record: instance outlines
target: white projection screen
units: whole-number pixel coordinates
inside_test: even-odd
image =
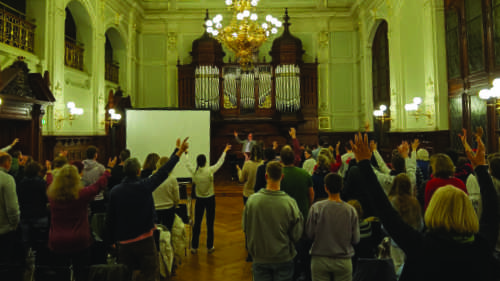
[[[131,152],[131,157],[137,157],[142,166],[146,157],[150,153],[158,153],[160,157],[169,156],[174,151],[177,137],[183,139],[189,136],[189,162],[196,168],[196,156],[203,153],[207,158],[207,163],[210,163],[210,111],[202,110],[183,110],[161,109],[127,109],[126,114],[126,146]],[[186,168],[186,156],[182,156],[181,159],[173,171],[172,175],[180,179],[193,177]]]

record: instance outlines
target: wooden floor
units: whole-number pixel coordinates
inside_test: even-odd
[[[170,280],[175,281],[225,281],[223,280],[237,281],[241,280],[246,281],[252,281],[251,267],[251,263],[245,261],[247,254],[245,248],[244,235],[241,229],[241,217],[243,208],[242,193],[242,186],[236,183],[227,182],[216,184],[216,213],[214,230],[215,234],[214,244],[215,252],[211,254],[207,254],[206,243],[206,234],[205,219],[202,225],[199,248],[197,254],[191,254],[189,250],[182,264],[177,270],[176,275]]]

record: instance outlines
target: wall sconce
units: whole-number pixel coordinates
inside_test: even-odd
[[[0,97],[0,105],[2,105],[3,101]]]
[[[420,106],[422,103],[422,98],[418,97],[413,98],[413,103],[405,105],[405,109],[409,114],[410,115],[414,116],[417,122],[419,118],[423,117],[427,117],[430,121],[432,118],[432,113],[429,111],[424,112],[421,108]]]
[[[56,128],[60,130],[65,120],[69,121],[70,126],[72,125],[72,121],[76,119],[74,118],[77,116],[83,115],[84,111],[82,108],[77,108],[74,102],[68,102],[66,106],[68,112],[67,116],[60,117],[56,119]]]
[[[119,123],[122,117],[121,114],[118,113],[117,114],[115,109],[110,109],[108,110],[109,116],[109,120],[106,121],[109,123],[110,127],[114,127],[112,126],[115,125]]]
[[[381,105],[380,105],[379,109],[374,111],[373,114],[374,115],[376,119],[380,120],[382,123],[382,124],[386,121],[392,120],[393,119],[386,114],[387,106],[383,104]]]

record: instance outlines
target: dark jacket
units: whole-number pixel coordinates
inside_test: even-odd
[[[109,242],[124,241],[136,238],[154,228],[154,203],[152,193],[169,175],[179,160],[179,156],[175,155],[176,149],[168,162],[164,165],[152,176],[144,179],[127,177],[119,184],[112,189],[110,196],[107,221]]]
[[[364,189],[369,196],[373,206],[388,233],[405,253],[407,257],[403,271],[399,280],[403,281],[414,280],[430,281],[439,280],[470,281],[497,280],[500,266],[492,255],[498,232],[498,222],[499,218],[497,213],[498,203],[494,187],[488,174],[486,165],[475,168],[481,190],[483,201],[483,214],[480,220],[480,229],[478,234],[474,235],[474,242],[461,243],[454,240],[447,234],[432,232],[421,233],[405,223],[391,205],[380,185],[371,167],[370,162],[365,160],[359,163]]]
[[[36,219],[48,216],[48,201],[46,191],[47,184],[45,180],[38,176],[34,177],[26,177],[20,181],[20,182],[17,186],[17,192],[21,215],[22,220]]]

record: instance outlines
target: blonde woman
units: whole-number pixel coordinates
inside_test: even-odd
[[[160,158],[160,156],[156,153],[151,153],[149,154],[148,154],[144,162],[140,176],[142,178],[146,178],[150,176],[153,172],[157,168],[156,165]]]
[[[418,280],[434,281],[451,280],[470,280],[481,281],[498,280],[500,266],[493,256],[493,249],[498,231],[498,224],[499,216],[497,212],[498,202],[485,159],[485,149],[481,139],[477,137],[478,145],[477,153],[467,150],[468,157],[474,166],[481,190],[484,211],[479,223],[471,203],[466,193],[454,187],[446,186],[436,191],[430,202],[424,218],[428,231],[424,233],[419,232],[405,222],[391,205],[370,165],[371,152],[367,135],[363,137],[358,133],[353,144],[353,150],[362,174],[363,186],[364,190],[371,198],[374,206],[386,230],[404,252],[407,258],[399,281]],[[462,142],[466,142],[465,131]]]
[[[82,186],[80,176],[76,167],[66,163],[55,176],[52,183],[47,190],[47,194],[50,206],[51,214],[51,221],[48,246],[54,254],[54,259],[56,264],[66,265],[72,262],[76,280],[86,280],[88,272],[86,268],[89,264],[90,258],[89,248],[92,242],[88,219],[88,205],[100,191],[107,186],[107,179],[111,176],[108,168],[95,184],[85,187]],[[108,167],[112,168],[116,162],[108,161]]]
[[[176,206],[180,200],[179,185],[176,177],[168,175],[170,176],[161,183],[159,187],[153,192],[153,196],[157,217],[158,222],[168,228],[168,230],[171,230],[174,222],[175,216],[175,210]],[[157,170],[154,171],[153,174],[160,168],[169,161],[169,157],[161,157],[157,164]]]

